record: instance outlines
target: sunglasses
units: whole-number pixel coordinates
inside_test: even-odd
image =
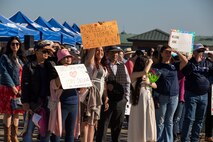
[[[17,42],[18,43],[11,43],[12,46],[16,46],[14,45],[18,46],[21,44]]]
[[[60,49],[60,46],[52,46],[52,48],[56,49]]]
[[[204,52],[204,50],[197,50],[198,53]]]
[[[169,50],[164,50],[166,54],[167,53],[171,53],[171,51]]]
[[[48,50],[42,50],[41,52],[44,54],[50,54],[50,51]]]

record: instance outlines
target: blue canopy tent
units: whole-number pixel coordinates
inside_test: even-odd
[[[80,33],[73,28],[72,29],[72,25],[71,27],[66,21],[63,23],[63,26],[67,28],[77,34],[80,35]]]
[[[78,25],[74,23],[72,26],[73,30],[74,29],[80,33],[80,28],[77,26]]]
[[[60,28],[62,32],[72,36],[73,37],[74,37],[76,42],[81,43],[82,43],[82,41],[81,36],[80,36],[76,33],[70,30],[59,23],[54,19],[52,17],[52,19],[48,21],[48,23],[55,27]]]
[[[61,35],[57,33],[52,31],[47,28],[41,26],[31,20],[19,11],[20,12],[18,12],[13,16],[9,19],[12,21],[16,23],[20,23],[22,25],[27,27],[28,28],[39,31],[40,33],[40,39],[49,40],[51,40],[57,42],[61,42]]]
[[[79,32],[73,28],[66,22],[64,22],[63,25],[65,27],[77,34],[79,38],[77,39],[77,43],[80,44],[82,44],[82,40],[80,32]]]
[[[0,23],[4,25],[9,26],[9,27],[18,29],[18,35],[17,35],[23,43],[24,39],[25,34],[26,35],[30,35],[34,36],[34,40],[38,40],[40,39],[40,35],[38,31],[32,30],[21,26],[16,24],[16,23],[13,22],[3,16],[0,15]]]
[[[7,41],[8,38],[12,36],[18,36],[18,32],[19,32],[17,28],[15,28],[5,25],[1,23],[0,24],[0,41]]]
[[[77,39],[77,43],[80,44],[82,44],[82,40],[80,32],[79,32],[72,27],[66,22],[65,23],[64,21],[63,26],[74,32],[78,35],[79,39]]]
[[[41,17],[39,16],[35,21],[36,23],[53,31],[60,34],[61,36],[61,43],[64,44],[75,45],[75,39],[72,37],[64,33],[60,32],[60,29],[58,28],[56,28],[51,25],[45,20]]]

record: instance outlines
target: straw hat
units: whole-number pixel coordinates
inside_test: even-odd
[[[133,50],[129,47],[130,48],[125,48],[124,50],[124,54],[131,54],[135,53],[135,51],[131,51]]]

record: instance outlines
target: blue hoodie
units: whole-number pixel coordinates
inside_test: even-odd
[[[190,59],[186,67],[184,67],[182,71],[185,76],[186,76],[185,89],[186,90],[194,93],[198,95],[203,95],[207,93],[208,93],[210,87],[210,83],[208,79],[211,75],[212,77],[213,67],[212,62],[205,60],[205,59],[198,63],[195,59],[196,58],[191,58],[193,59]]]

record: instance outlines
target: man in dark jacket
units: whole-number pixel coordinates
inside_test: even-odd
[[[212,62],[211,62],[204,57],[204,53],[205,49],[203,45],[201,44],[195,44],[192,58],[189,60],[188,64],[182,71],[186,78],[185,87],[186,92],[185,93],[185,115],[183,124],[184,128],[182,131],[182,136],[181,141],[184,142],[189,141],[198,142],[199,140],[199,134],[201,130],[205,114],[208,101],[208,93],[210,86],[210,84],[208,78],[212,75],[213,67]],[[191,141],[190,138],[190,133],[191,135]]]
[[[29,118],[28,126],[23,138],[23,142],[31,142],[32,140],[32,134],[35,127],[35,125],[32,121],[32,116],[33,114],[41,112],[41,110],[48,112],[47,105],[50,87],[49,88],[48,68],[45,63],[45,62],[48,58],[51,52],[53,52],[51,45],[54,42],[43,40],[41,40],[36,44],[35,49],[35,55],[34,60],[31,61],[23,67],[22,86],[22,93],[21,102],[22,100],[24,110],[29,113],[31,117],[27,118],[28,120]],[[49,137],[46,129],[46,133],[39,134],[41,135],[40,140],[43,142],[49,142]],[[47,128],[46,124],[47,125],[48,123],[46,122],[44,127],[43,125],[42,127]]]

